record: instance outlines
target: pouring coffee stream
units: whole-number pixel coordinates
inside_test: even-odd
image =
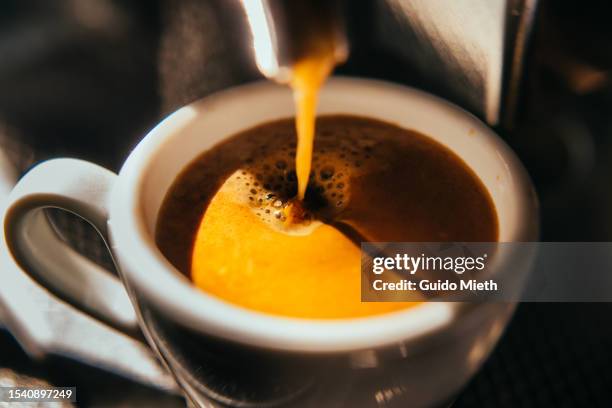
[[[336,63],[332,46],[328,49],[323,49],[295,64],[290,85],[293,90],[296,108],[296,115],[297,147],[295,164],[298,183],[297,197],[300,201],[304,199],[308,183],[311,167],[315,130],[316,116],[316,109],[319,90],[331,72]]]
[[[253,0],[242,2],[253,37],[253,48],[257,65],[261,73],[270,80],[289,85],[293,91],[296,109],[297,149],[295,163],[298,186],[296,199],[287,207],[286,220],[291,223],[292,215],[299,216],[302,212],[302,203],[305,197],[310,175],[315,131],[316,110],[319,90],[336,65],[347,58],[347,48],[341,1],[331,0],[290,1],[282,0]]]
[[[287,223],[298,221],[304,213],[303,203],[310,178],[313,156],[318,95],[321,88],[337,63],[345,58],[345,52],[342,46],[338,42],[332,29],[325,32],[311,35],[305,55],[294,63],[291,70],[289,85],[292,89],[294,97],[296,113],[296,123],[297,147],[295,161],[295,167],[298,187],[296,199],[292,200],[286,211],[286,217]]]
[[[329,41],[323,41],[319,48],[312,54],[299,61],[294,65],[291,76],[290,85],[293,91],[296,110],[296,123],[297,145],[295,161],[295,166],[298,188],[296,197],[286,208],[285,212],[287,223],[293,222],[302,218],[304,211],[302,204],[308,187],[312,165],[316,118],[316,112],[319,90],[332,71],[336,63],[333,43]]]

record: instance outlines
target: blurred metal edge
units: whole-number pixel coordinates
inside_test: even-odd
[[[59,300],[35,282],[15,264],[6,249],[3,233],[0,242],[0,328],[5,327],[15,338],[28,355],[39,360],[51,355],[66,357],[110,372],[166,392],[180,393],[172,376],[163,368],[147,345],[115,330]],[[17,171],[12,165],[6,154],[0,149],[0,215],[4,212],[5,205],[4,201],[17,179]]]
[[[485,120],[491,127],[503,122],[504,127],[509,125],[513,117],[523,69],[524,57],[539,0],[459,0],[441,3],[424,0],[376,0],[376,35],[382,46],[404,59],[421,79],[425,79],[430,91],[454,102]]]
[[[503,90],[501,112],[501,125],[507,129],[511,129],[516,115],[517,105],[520,94],[520,87],[524,72],[525,59],[527,55],[527,51],[536,15],[538,8],[539,0],[509,0],[506,23],[506,39],[504,61],[505,72],[503,81],[505,86]]]

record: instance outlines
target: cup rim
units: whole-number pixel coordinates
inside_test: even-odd
[[[151,157],[163,146],[165,139],[191,121],[197,113],[206,112],[211,106],[220,109],[226,101],[239,99],[250,93],[278,92],[279,85],[262,81],[227,89],[194,102],[172,113],[147,134],[131,153],[122,168],[111,195],[109,226],[112,250],[117,256],[123,277],[157,309],[178,323],[202,333],[258,347],[287,351],[314,352],[344,352],[378,347],[400,342],[412,341],[442,329],[453,322],[462,309],[460,303],[428,302],[410,308],[385,314],[349,319],[320,320],[275,316],[237,306],[199,290],[164,257],[148,231],[142,216],[133,216],[140,213],[142,206],[140,192]],[[414,88],[378,80],[342,77],[332,77],[324,87],[339,92],[368,92],[373,90],[401,93],[406,97],[428,103],[432,109],[470,123],[487,141],[496,147],[496,152],[513,174],[515,193],[523,225],[518,225],[511,241],[534,241],[537,237],[537,230],[529,225],[537,225],[537,211],[531,183],[523,166],[502,139],[477,118],[450,102]],[[369,117],[385,120],[381,114],[373,114]]]

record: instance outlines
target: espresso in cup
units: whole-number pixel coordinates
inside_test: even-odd
[[[306,318],[350,318],[380,314],[414,306],[418,302],[361,302],[360,242],[420,242],[461,241],[488,242],[498,240],[498,219],[491,197],[477,175],[452,151],[425,135],[374,119],[352,116],[318,116],[311,171],[304,198],[297,211],[295,204],[298,186],[295,168],[296,143],[295,124],[292,118],[266,123],[234,135],[200,155],[179,174],[166,196],[157,221],[156,242],[165,256],[203,291],[242,307],[270,314]]]

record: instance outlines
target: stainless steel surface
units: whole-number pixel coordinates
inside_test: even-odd
[[[491,125],[498,124],[505,101],[504,94],[514,95],[518,86],[525,46],[538,0],[515,1],[511,0],[460,0],[449,2],[422,0],[379,0],[377,14],[377,34],[384,46],[399,55],[425,79],[434,86],[436,93],[453,101],[482,117]],[[510,79],[510,90],[504,90],[506,78]],[[516,99],[513,95],[507,102],[515,103]]]

